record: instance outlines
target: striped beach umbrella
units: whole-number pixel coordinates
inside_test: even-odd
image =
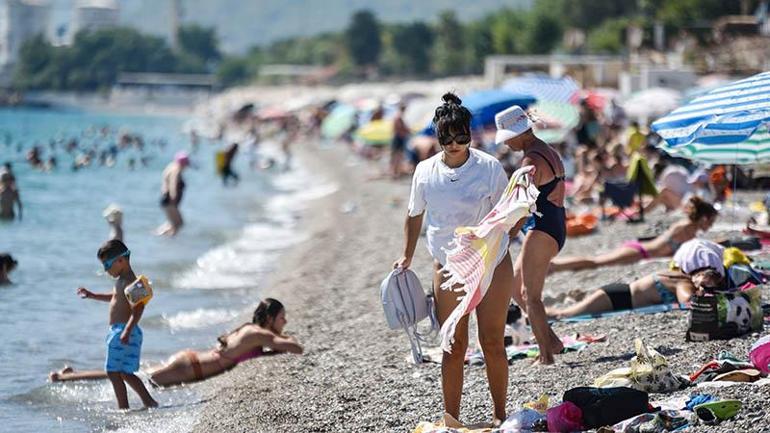
[[[529,112],[535,120],[534,132],[537,137],[548,143],[557,143],[563,141],[573,128],[577,126],[579,119],[579,113],[576,107],[568,103],[564,103],[549,101],[539,101],[530,108]]]
[[[674,147],[670,146],[665,142],[661,143],[660,148],[674,156],[680,156],[707,164],[730,164],[747,165],[766,162],[770,162],[770,133],[766,125],[756,131],[748,140],[733,144],[705,144],[696,142]]]
[[[578,84],[570,77],[566,76],[561,78],[553,78],[547,75],[538,74],[536,75],[526,75],[512,78],[506,81],[502,87],[505,90],[513,93],[533,95],[538,101],[549,101],[567,103],[571,101],[580,88]]]
[[[770,153],[767,129],[767,125],[770,120],[770,72],[764,72],[745,79],[730,83],[710,91],[653,123],[652,129],[664,139],[659,146],[668,152],[710,163],[737,164],[750,164],[769,160]]]

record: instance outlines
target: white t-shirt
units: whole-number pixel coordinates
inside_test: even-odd
[[[462,226],[475,226],[491,210],[501,197],[508,183],[507,177],[501,164],[492,156],[472,148],[468,160],[460,167],[450,168],[441,159],[443,152],[419,163],[414,172],[408,211],[410,216],[417,216],[426,211],[427,243],[431,256],[443,265],[446,261],[446,253],[443,249],[449,247],[454,235],[455,228]],[[498,262],[508,248],[508,238],[505,236],[503,247],[498,255]]]

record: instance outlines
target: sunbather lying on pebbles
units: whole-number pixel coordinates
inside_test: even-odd
[[[670,226],[667,230],[652,240],[642,242],[634,240],[624,242],[621,246],[610,252],[591,257],[587,256],[557,257],[552,260],[549,271],[554,272],[569,270],[573,271],[597,268],[607,266],[635,263],[643,259],[672,256],[682,243],[694,238],[699,231],[706,231],[711,228],[718,214],[717,210],[709,203],[705,202],[698,197],[691,197],[685,208],[686,217]]]
[[[708,291],[722,288],[725,284],[724,267],[717,261],[719,269],[715,269],[714,265],[699,266],[688,274],[681,271],[656,272],[636,280],[629,284],[617,282],[605,285],[587,295],[574,305],[564,308],[547,307],[546,312],[549,318],[560,319],[580,315],[598,313],[608,311],[624,310],[660,304],[687,303],[693,294],[700,290]],[[580,293],[570,293],[571,298],[579,297]]]
[[[267,298],[255,309],[252,323],[245,323],[233,331],[218,338],[218,345],[215,349],[198,351],[184,350],[172,355],[168,364],[149,370],[151,384],[163,387],[198,381],[212,377],[229,370],[244,361],[264,355],[288,352],[299,354],[303,353],[303,348],[294,337],[283,335],[283,329],[287,322],[283,305],[275,299]],[[49,373],[49,379],[54,382],[101,379],[107,379],[107,372],[100,370],[76,371],[68,366],[61,370]]]

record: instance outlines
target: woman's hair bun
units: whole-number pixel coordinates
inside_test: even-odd
[[[462,101],[458,96],[451,92],[447,92],[442,96],[442,100],[447,104],[452,104],[461,105]]]

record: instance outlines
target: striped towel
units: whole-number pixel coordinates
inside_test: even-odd
[[[505,191],[496,205],[481,221],[478,226],[456,228],[453,242],[447,252],[446,264],[443,269],[444,275],[450,277],[440,287],[444,290],[451,290],[464,293],[459,297],[460,303],[444,323],[441,329],[441,349],[451,353],[451,346],[454,341],[455,329],[461,318],[473,311],[479,304],[489,288],[497,263],[501,247],[513,226],[523,218],[527,217],[536,211],[535,203],[539,192],[532,182],[531,176],[535,166],[525,166],[514,172]]]

